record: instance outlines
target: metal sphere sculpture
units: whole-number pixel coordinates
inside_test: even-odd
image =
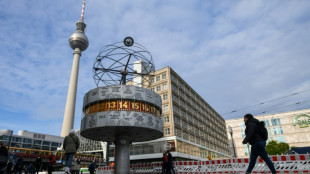
[[[81,135],[86,138],[101,141],[115,142],[115,174],[130,173],[129,169],[130,159],[129,160],[130,152],[129,148],[131,142],[148,141],[163,137],[163,123],[161,118],[162,110],[162,104],[161,97],[153,91],[147,88],[150,84],[150,77],[155,70],[150,52],[142,46],[134,42],[131,37],[127,37],[121,42],[105,46],[96,58],[93,69],[94,74],[94,78],[97,88],[91,90],[85,94],[83,104],[83,117],[81,121]]]
[[[130,37],[126,37],[123,42],[119,42],[103,47],[99,53],[94,63],[93,70],[93,77],[97,87],[101,86],[110,85],[128,84],[143,87],[149,87],[150,83],[150,77],[155,70],[155,66],[154,66],[151,53],[144,47],[138,43],[134,43],[134,40]]]

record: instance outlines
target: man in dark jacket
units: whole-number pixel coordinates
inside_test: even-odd
[[[70,169],[72,165],[73,156],[74,156],[78,149],[80,144],[79,139],[75,134],[75,132],[72,128],[72,130],[70,130],[69,135],[67,135],[64,139],[63,143],[63,147],[65,151],[65,169],[66,173],[70,173]]]
[[[88,169],[90,173],[90,174],[94,174],[95,172],[95,162],[93,161],[88,167]]]
[[[242,143],[247,144],[248,143],[252,145],[251,149],[250,160],[248,168],[246,172],[248,174],[250,174],[255,165],[257,157],[260,156],[265,162],[273,174],[277,173],[274,166],[272,162],[269,158],[265,148],[266,146],[266,141],[260,134],[258,128],[259,121],[258,120],[254,118],[252,114],[246,114],[244,117],[244,121],[246,126],[245,133],[246,137],[244,139]]]
[[[173,174],[175,174],[175,172],[173,164],[173,159],[172,155],[168,149],[167,151],[168,161],[169,169],[168,173],[171,173],[172,170]]]
[[[36,156],[35,165],[36,173],[39,174],[42,164],[42,159],[40,154],[37,158]]]
[[[3,171],[7,169],[5,169],[7,163],[8,157],[8,150],[7,150],[5,142],[3,142],[1,143],[0,152],[0,173],[4,172],[3,173],[5,172]]]

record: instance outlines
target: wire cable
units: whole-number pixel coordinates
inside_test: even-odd
[[[248,109],[254,107],[255,107],[268,103],[276,101],[282,99],[296,95],[300,94],[304,92],[310,91],[310,89],[307,89],[299,92],[293,93],[289,95],[273,99],[265,101],[266,102],[261,102],[261,103],[249,106],[244,107],[237,109],[234,110],[223,114],[219,114],[221,115],[225,115],[238,112],[242,110]]]

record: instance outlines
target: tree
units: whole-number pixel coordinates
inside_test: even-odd
[[[287,143],[281,142],[277,143],[279,142],[272,140],[271,142],[270,140],[266,146],[266,150],[269,155],[278,155],[282,154],[288,150],[289,150],[289,145]]]

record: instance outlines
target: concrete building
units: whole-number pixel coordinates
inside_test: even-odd
[[[16,147],[32,149],[47,150],[54,151],[59,147],[60,147],[63,141],[62,137],[45,134],[38,133],[26,131],[27,130],[20,130],[17,135],[13,135],[13,131],[5,129],[1,129],[3,130],[0,130],[0,141],[5,141],[8,146],[12,147]]]
[[[226,158],[230,157],[227,133],[225,129],[225,121],[203,98],[192,89],[190,85],[185,82],[178,74],[169,67],[165,67],[156,71],[151,81],[151,89],[157,93],[162,97],[162,117],[164,124],[164,137],[156,140],[144,142],[133,143],[130,150],[130,159],[133,160],[144,160],[142,161],[161,159],[164,151],[168,149],[172,152],[173,157],[180,160],[184,159],[193,160],[207,160],[208,157],[215,158]],[[115,160],[112,157],[111,160]]]
[[[274,140],[280,142],[284,142],[290,145],[290,147],[303,147],[310,146],[310,133],[309,135],[310,129],[309,125],[310,123],[310,109],[306,109],[302,110],[299,110],[280,113],[271,114],[267,115],[253,116],[262,122],[263,120],[268,131],[268,141]],[[244,158],[249,157],[249,151],[247,145],[243,145],[242,142],[245,136],[244,132],[245,130],[245,125],[242,117],[237,119],[226,120],[227,134],[229,134],[228,129],[229,125],[232,129],[233,133],[233,140],[236,154],[238,158]],[[229,135],[230,147],[231,151],[230,153],[232,156],[233,152],[231,140],[231,137]]]
[[[17,147],[29,149],[47,150],[51,151],[55,151],[60,148],[61,149],[64,138],[63,137],[45,134],[33,132],[31,132],[24,130],[20,130],[17,135],[13,135],[13,131],[5,129],[1,129],[3,130],[0,130],[0,141],[6,142],[7,145],[11,147]],[[106,148],[106,143],[92,140],[84,138],[79,134],[79,130],[77,130],[76,133],[80,140],[80,146],[78,150],[79,153],[87,153],[98,154],[102,155],[106,160],[106,153],[105,155]]]

